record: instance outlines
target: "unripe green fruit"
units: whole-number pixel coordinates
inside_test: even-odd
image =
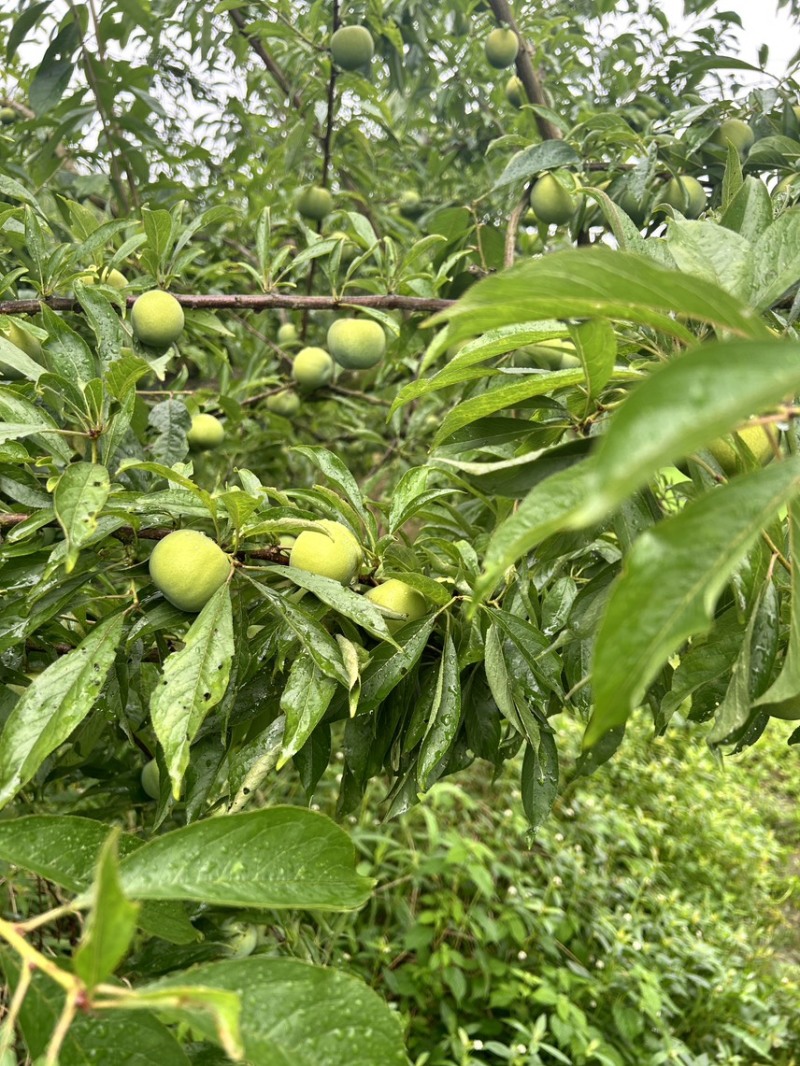
[[[630,218],[638,228],[643,227],[649,218],[650,213],[647,202],[638,199],[631,189],[625,188],[620,194],[615,195],[615,200],[618,205]]]
[[[157,544],[150,557],[149,566],[150,575],[157,588],[173,605],[186,612],[198,613],[217,590],[228,579],[231,569],[230,559],[214,541],[199,531],[181,530],[171,533]]]
[[[737,151],[740,157],[744,158],[754,142],[754,133],[748,124],[740,119],[732,118],[723,121],[709,139],[710,143],[726,149],[730,142]]]
[[[427,613],[427,604],[425,599],[419,592],[400,580],[396,579],[390,579],[382,584],[371,589],[364,596],[374,603],[404,617],[400,619],[386,618],[387,628],[393,633],[408,622],[420,619]]]
[[[523,83],[518,76],[512,75],[508,80],[505,87],[506,98],[514,108],[521,108],[526,96]]]
[[[330,43],[331,52],[334,63],[343,70],[352,71],[365,66],[370,62],[374,54],[374,42],[369,30],[362,26],[347,26],[339,28],[332,36]]]
[[[507,68],[516,60],[519,50],[519,40],[517,36],[511,29],[498,27],[490,32],[485,41],[484,48],[486,57],[491,66],[497,69]]]
[[[292,375],[295,381],[304,388],[311,389],[321,387],[331,380],[334,368],[334,363],[330,355],[324,349],[317,347],[305,347],[295,357],[292,368]]]
[[[576,202],[554,174],[547,173],[537,180],[530,193],[530,204],[537,217],[544,223],[560,225],[570,221],[576,209]]]
[[[200,413],[192,418],[191,427],[187,434],[187,440],[191,447],[200,450],[216,448],[222,443],[225,433],[223,425],[218,418],[210,414]]]
[[[233,958],[244,958],[252,954],[258,944],[259,936],[257,927],[249,923],[232,921],[224,923],[223,930],[227,946]]]
[[[331,520],[321,520],[319,524],[330,534],[309,530],[302,531],[298,536],[291,550],[289,562],[291,566],[338,581],[345,585],[350,584],[360,568],[363,556],[360,545],[350,530],[342,524]]]
[[[0,108],[0,122],[4,125],[10,125],[17,121],[17,112],[12,108],[8,107]]]
[[[419,217],[424,211],[419,194],[414,190],[404,190],[401,194],[398,200],[398,208],[401,215],[405,218],[413,220]]]
[[[152,759],[146,763],[141,772],[141,784],[144,791],[151,799],[158,800],[160,797],[160,773],[156,759]]]
[[[300,191],[296,201],[297,210],[304,217],[317,221],[324,219],[333,209],[333,198],[330,192],[325,188],[311,185]]]
[[[735,435],[746,445],[757,461],[764,465],[774,456],[774,451],[769,437],[763,425],[759,424],[753,424],[737,431]],[[714,457],[726,475],[731,476],[737,473],[742,467],[742,460],[740,454],[733,441],[732,435],[716,439],[708,445],[708,449]]]
[[[136,299],[131,310],[131,323],[135,337],[145,346],[163,349],[174,343],[182,333],[184,326],[184,314],[183,309],[177,299],[169,293],[159,290],[152,290],[143,294]]]
[[[112,287],[119,290],[125,288],[128,283],[126,278],[119,270],[112,268],[111,270],[105,269],[99,274],[99,279],[101,283]],[[97,283],[98,279],[98,269],[95,265],[91,265],[89,269],[92,272],[80,276],[78,279],[86,285],[93,285]]]
[[[279,345],[286,346],[293,344],[298,340],[298,334],[295,325],[290,322],[282,324],[279,328],[277,334],[277,340]]]
[[[299,410],[301,405],[300,400],[296,393],[290,390],[284,389],[277,393],[270,395],[266,400],[266,406],[268,411],[286,418],[292,418]]]
[[[335,321],[330,327],[327,334],[328,348],[338,364],[347,369],[367,369],[379,363],[385,353],[386,341],[384,330],[379,323],[369,319],[342,318]]]
[[[672,178],[660,193],[659,203],[666,204],[685,215],[688,219],[697,219],[705,208],[707,201],[705,190],[697,179],[689,175],[683,175],[676,178]]]

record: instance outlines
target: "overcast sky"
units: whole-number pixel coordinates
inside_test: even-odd
[[[723,0],[714,5],[717,10],[735,11],[741,18],[744,29],[738,33],[739,43],[738,57],[758,66],[757,52],[761,45],[765,43],[769,46],[768,72],[780,77],[786,74],[788,61],[800,47],[800,28],[795,20],[790,17],[785,10],[777,13],[777,0]],[[672,25],[679,26],[683,21],[683,0],[662,0],[662,8]]]

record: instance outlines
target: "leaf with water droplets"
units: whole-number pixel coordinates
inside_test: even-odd
[[[236,991],[241,997],[240,1025],[247,1062],[256,1066],[408,1066],[400,1019],[375,992],[360,980],[340,971],[315,966],[296,960],[256,956],[245,959],[203,964],[148,987],[155,990],[188,983]],[[192,1022],[210,1039],[214,1039],[213,1026],[207,1017],[196,1013]]]

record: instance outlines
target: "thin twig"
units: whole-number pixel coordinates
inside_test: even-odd
[[[506,230],[504,256],[504,264],[506,268],[512,266],[514,262],[518,230],[521,218],[528,205],[529,190],[527,186],[514,208],[510,216]]]

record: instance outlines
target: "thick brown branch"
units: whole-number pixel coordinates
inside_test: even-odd
[[[278,308],[309,310],[326,310],[344,308],[349,306],[424,313],[444,310],[454,304],[453,300],[404,296],[394,294],[350,296],[303,296],[273,293],[267,294],[193,295],[189,294],[174,294],[176,299],[185,307],[192,309],[229,309],[259,311]],[[0,301],[0,314],[36,315],[44,302],[52,310],[81,312],[81,305],[73,298],[53,296],[41,301],[32,299]],[[126,300],[129,307],[133,305],[136,297],[131,296]]]
[[[520,32],[508,0],[489,0],[491,8],[498,22],[507,24],[519,37],[520,47],[516,62],[517,74],[522,82],[529,101],[539,106],[548,106],[541,79],[532,62],[533,49],[529,42],[525,40]],[[537,126],[543,139],[562,139],[562,132],[547,119],[537,114],[535,117]]]

